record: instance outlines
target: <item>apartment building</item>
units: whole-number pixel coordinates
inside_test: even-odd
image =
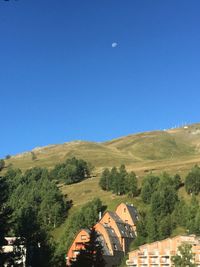
[[[178,247],[184,243],[191,244],[192,246],[192,251],[194,254],[195,264],[196,262],[197,267],[200,267],[200,238],[199,238],[194,235],[184,236],[186,235],[180,235],[172,238],[168,238],[164,240],[151,243],[140,246],[139,249],[129,252],[129,258],[126,262],[126,265],[130,267],[169,267],[173,266],[172,264],[171,257],[176,255],[178,252]]]

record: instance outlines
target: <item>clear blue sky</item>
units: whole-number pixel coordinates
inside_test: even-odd
[[[35,147],[74,140],[102,141],[137,132],[156,129],[162,129],[186,122],[191,123],[200,121],[200,0],[187,1],[181,0],[83,0],[15,0],[6,1],[0,0],[0,100],[1,116],[0,139],[0,157],[29,150]],[[118,46],[112,49],[112,42],[117,42]]]

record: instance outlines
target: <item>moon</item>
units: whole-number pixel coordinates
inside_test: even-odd
[[[111,46],[113,47],[111,48],[115,48],[119,45],[118,44],[117,42],[113,42]]]

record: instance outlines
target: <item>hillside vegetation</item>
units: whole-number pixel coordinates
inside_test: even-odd
[[[68,158],[75,156],[89,162],[94,166],[97,173],[106,167],[118,166],[124,164],[130,169],[136,172],[136,174],[142,176],[149,171],[158,172],[162,171],[186,173],[193,166],[200,163],[200,124],[194,124],[180,128],[172,129],[164,131],[155,131],[135,134],[123,137],[103,143],[99,143],[82,141],[77,141],[55,145],[51,145],[44,147],[36,148],[31,151],[16,155],[6,160],[6,165],[12,165],[23,170],[25,170],[34,166],[52,168],[55,164],[63,162]]]
[[[43,171],[50,176],[50,181],[55,182],[61,191],[64,199],[68,199],[72,208],[68,211],[67,218],[58,215],[58,220],[63,219],[62,224],[57,225],[55,220],[54,225],[59,227],[51,229],[54,239],[60,244],[56,256],[60,260],[66,249],[66,241],[71,242],[66,236],[66,229],[71,229],[70,224],[83,208],[86,205],[94,198],[99,198],[105,208],[112,210],[121,202],[127,202],[131,203],[139,210],[145,211],[147,215],[150,208],[150,204],[143,201],[141,195],[119,194],[112,188],[107,191],[102,190],[99,183],[102,172],[105,168],[111,169],[114,166],[118,167],[122,164],[126,165],[127,171],[134,171],[136,175],[135,178],[137,180],[139,188],[138,193],[139,193],[142,185],[143,177],[149,174],[156,175],[166,172],[173,176],[175,174],[179,174],[182,180],[185,181],[185,177],[195,164],[200,165],[200,124],[194,124],[186,127],[162,131],[156,131],[136,134],[123,137],[103,143],[98,143],[82,141],[78,141],[56,145],[52,145],[33,149],[32,151],[9,157],[7,156],[5,160],[5,167],[3,166],[2,175],[11,166],[22,170],[21,176],[26,175],[29,168],[31,173],[38,170],[31,168],[36,167],[48,168],[49,172],[46,170]],[[184,186],[177,189],[175,200],[180,199],[189,209],[192,198],[189,185],[187,194]],[[73,181],[69,180],[67,174],[72,174],[76,170],[71,166],[74,162],[81,166],[86,164],[87,168],[81,180],[78,179],[76,174]],[[186,222],[183,226],[180,222],[175,228],[170,228],[169,234],[174,234],[185,233],[185,228],[189,229]],[[170,209],[170,220],[174,221],[173,215]],[[153,236],[151,240],[156,240],[157,236]],[[197,201],[200,201],[199,195],[197,195]],[[160,239],[163,234],[160,229]],[[145,235],[142,242],[148,238]],[[81,168],[77,168],[78,174]],[[163,198],[156,192],[158,197]],[[89,162],[88,166],[85,162]],[[146,219],[144,217],[144,224]]]

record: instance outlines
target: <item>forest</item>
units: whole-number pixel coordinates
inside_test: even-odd
[[[27,264],[34,267],[39,266],[56,266],[60,267],[65,266],[65,260],[64,256],[70,245],[77,233],[82,228],[91,228],[98,220],[98,214],[106,209],[100,199],[96,198],[81,206],[81,209],[77,209],[68,220],[68,213],[73,204],[67,196],[62,194],[59,188],[59,183],[76,183],[90,176],[90,168],[87,162],[74,158],[72,158],[61,164],[56,165],[53,169],[49,170],[42,168],[35,167],[24,172],[19,169],[8,168],[0,177],[0,246],[5,244],[5,236],[14,236],[19,237],[27,249]],[[186,233],[200,235],[200,207],[197,197],[200,192],[200,167],[195,165],[186,176],[184,182],[178,174],[172,175],[165,173],[158,175],[151,173],[144,177],[140,186],[138,186],[139,182],[135,173],[127,171],[125,165],[119,167],[107,168],[102,171],[99,183],[100,188],[106,191],[110,191],[114,194],[119,195],[127,194],[131,198],[138,198],[143,203],[142,206],[138,207],[139,219],[137,223],[137,236],[130,247],[135,248],[144,243],[163,239],[175,234],[180,229]],[[65,222],[65,231],[58,245],[56,244],[52,236],[52,231]],[[0,252],[0,262],[1,266],[6,262],[11,265],[16,255],[5,255]],[[184,188],[188,195],[193,195],[188,202],[180,197],[178,193],[181,188]],[[5,168],[3,163],[1,171]]]
[[[139,218],[137,225],[137,237],[131,246],[136,249],[138,246],[148,242],[152,242],[157,240],[161,240],[174,234],[178,229],[186,233],[200,235],[200,206],[197,197],[200,192],[200,167],[196,165],[191,170],[186,176],[184,182],[178,174],[172,176],[165,172],[159,175],[156,175],[151,173],[144,177],[140,189],[138,186],[138,182],[135,173],[132,172],[128,173],[124,165],[122,165],[118,168],[114,167],[110,170],[106,168],[102,173],[99,184],[103,190],[111,191],[115,194],[123,195],[124,194],[131,196],[140,198],[142,202],[142,208],[138,208]],[[180,188],[184,188],[188,195],[192,196],[191,200],[187,201],[179,196],[178,192]]]

